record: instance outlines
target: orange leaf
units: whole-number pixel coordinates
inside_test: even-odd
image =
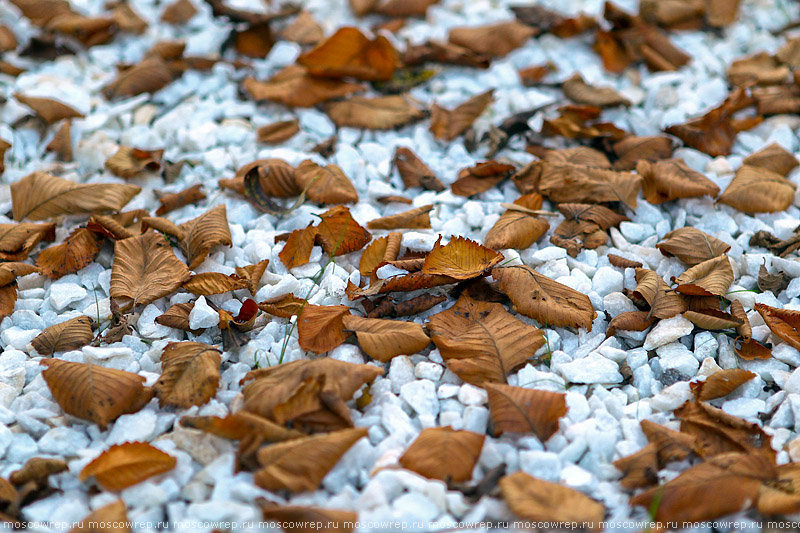
[[[161,355],[162,372],[160,377],[153,388],[159,399],[159,405],[186,408],[205,404],[215,395],[219,384],[221,359],[219,350],[211,346],[197,342],[171,342],[164,349]]]
[[[534,433],[543,442],[547,441],[559,429],[559,419],[567,414],[566,394],[540,390],[523,388],[493,383],[484,383],[483,387],[487,390],[492,420],[493,435],[498,436],[505,432],[525,434]]]
[[[720,190],[718,186],[702,174],[691,169],[680,159],[669,159],[653,163],[643,160],[639,161],[636,168],[637,172],[643,177],[642,186],[643,195],[647,201],[653,204],[658,204],[681,198],[689,198],[705,196],[717,197]]]
[[[428,478],[441,480],[447,482],[462,482],[470,480],[484,443],[485,435],[480,434],[469,431],[458,431],[449,426],[423,429],[400,458],[399,463],[405,468]]]
[[[344,305],[332,306],[322,306],[307,304],[299,315],[297,323],[298,331],[298,340],[302,349],[320,354],[331,350],[343,343],[349,335],[344,332],[343,316],[350,314],[350,309]]]
[[[393,163],[401,177],[406,188],[421,186],[426,189],[439,192],[443,191],[445,187],[428,166],[423,162],[409,149],[405,147],[397,147],[393,159]]]
[[[13,95],[16,100],[30,108],[43,120],[49,125],[64,119],[77,118],[83,118],[84,115],[70,106],[52,98],[31,97],[17,93]]]
[[[346,100],[332,102],[325,105],[325,112],[338,127],[364,128],[374,130],[384,130],[395,129],[420,120],[427,114],[415,104],[412,98],[407,95],[387,95],[389,96],[372,97],[354,96]]]
[[[128,442],[112,446],[81,470],[79,478],[84,481],[93,475],[103,489],[111,491],[120,491],[137,484],[149,478],[171,470],[177,465],[177,460],[168,454],[144,442]]]
[[[742,385],[756,376],[754,373],[738,368],[721,370],[709,376],[705,380],[690,383],[691,390],[697,401],[705,401],[723,397],[728,395]]]
[[[378,36],[371,41],[359,29],[352,27],[342,27],[334,34],[311,50],[303,54],[297,59],[297,63],[307,68],[310,74],[323,77],[336,78],[350,77],[367,81],[389,81],[399,63],[398,53],[384,36]]]
[[[105,163],[106,168],[116,175],[128,179],[132,178],[143,172],[158,172],[161,168],[161,161],[163,154],[163,150],[148,151],[125,146],[120,146],[117,152],[110,158]]]
[[[793,347],[800,350],[800,311],[776,308],[759,303],[756,303],[754,308],[762,317],[765,323],[775,335],[785,341]]]
[[[581,523],[585,529],[600,529],[600,522],[604,519],[605,513],[603,505],[574,489],[558,484],[538,479],[520,471],[502,478],[499,483],[503,498],[515,514],[523,519],[547,522],[552,521],[558,523]]]
[[[56,352],[73,350],[89,344],[95,336],[92,330],[92,319],[87,316],[79,316],[56,324],[45,329],[31,341],[31,344],[39,355],[51,355]]]
[[[655,245],[663,255],[670,257],[674,256],[690,267],[724,254],[731,249],[729,245],[705,233],[698,229],[690,227],[682,227],[667,233],[664,237],[665,241]]]
[[[431,229],[430,217],[429,213],[433,210],[434,205],[427,205],[399,213],[375,219],[367,223],[367,227],[371,229],[390,230],[403,228],[410,229]]]
[[[300,131],[299,122],[296,118],[292,120],[275,122],[265,126],[260,127],[257,131],[258,142],[269,144],[279,144],[284,142],[296,135]]]
[[[348,208],[344,206],[336,206],[320,215],[321,221],[317,229],[316,240],[327,254],[331,256],[339,256],[359,250],[365,246],[371,239],[371,234],[353,219]]]
[[[447,141],[451,141],[466,131],[493,100],[493,91],[490,90],[473,97],[451,110],[444,109],[435,103],[431,109],[430,129],[436,138]]]
[[[267,100],[283,104],[290,107],[313,107],[320,103],[336,98],[343,97],[363,90],[363,87],[359,84],[311,76],[305,67],[297,65],[290,65],[265,82],[260,82],[252,78],[246,78],[243,83],[244,90],[255,100]]]
[[[160,206],[155,213],[159,217],[169,212],[187,205],[194,204],[206,198],[206,196],[202,189],[200,184],[196,184],[176,193],[166,194],[158,198]]]
[[[413,355],[426,348],[431,341],[419,323],[371,318],[364,318],[353,315],[344,315],[343,320],[344,329],[355,332],[362,350],[371,357],[382,362],[387,362],[397,355]]]
[[[189,269],[195,270],[205,259],[213,248],[221,245],[232,246],[231,236],[226,214],[226,206],[222,204],[214,207],[205,213],[179,226],[181,230],[185,232],[181,245],[189,260]]]
[[[296,172],[297,184],[306,191],[306,196],[310,201],[320,204],[335,204],[354,203],[358,201],[358,194],[350,180],[337,165],[329,164],[323,167],[310,160],[305,160],[298,165]]]
[[[284,247],[279,254],[282,263],[289,269],[306,264],[307,264],[318,233],[318,228],[310,224],[305,228],[293,231],[289,236]]]
[[[526,249],[541,238],[549,228],[549,224],[545,219],[526,212],[509,209],[504,212],[487,234],[484,242],[485,246],[494,250],[499,250],[511,248],[518,249]],[[514,204],[530,210],[537,210],[542,208],[542,197],[537,193],[530,193],[515,200]]]
[[[442,247],[438,240],[432,251],[426,256],[422,269],[423,274],[436,275],[442,275],[461,280],[477,277],[498,263],[503,259],[503,255],[466,238],[457,237]]]
[[[494,161],[487,161],[468,168],[463,169],[458,173],[458,178],[451,186],[453,194],[460,196],[470,196],[484,192],[495,186],[510,176],[514,170],[514,166]]]
[[[792,205],[796,188],[796,185],[781,175],[765,169],[744,165],[738,169],[734,178],[717,201],[746,213],[770,213],[784,211]]]
[[[450,30],[448,39],[452,43],[470,50],[476,53],[496,57],[503,57],[513,50],[521,46],[538,31],[515,20],[490,25],[474,27],[461,27]]]
[[[5,261],[20,261],[26,259],[33,248],[41,241],[52,241],[55,237],[55,224],[51,223],[40,224],[30,223],[20,223],[16,224],[0,224],[0,260]]]

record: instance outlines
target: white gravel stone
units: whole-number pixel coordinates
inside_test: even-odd
[[[400,397],[412,407],[417,414],[422,415],[436,416],[439,411],[439,404],[434,383],[429,380],[423,379],[407,383],[401,386],[400,391]]]
[[[617,269],[610,267],[600,267],[596,272],[592,280],[592,288],[601,296],[605,296],[609,294],[622,291],[623,285],[623,274]]]
[[[690,351],[682,344],[675,342],[659,347],[656,351],[662,370],[676,370],[686,377],[690,378],[694,376],[699,368],[700,364],[691,351]]]
[[[219,313],[213,309],[208,305],[204,296],[200,296],[196,301],[189,315],[189,325],[191,329],[209,328],[216,326],[219,322]]]
[[[587,357],[563,364],[559,365],[558,371],[569,383],[618,383],[622,382],[623,378],[619,371],[619,367],[615,362],[608,359],[596,352],[592,352]]]
[[[49,302],[55,310],[60,311],[72,303],[84,299],[88,294],[86,289],[75,283],[54,283],[50,288]]]
[[[660,320],[650,331],[647,336],[643,347],[647,350],[653,350],[661,346],[674,342],[682,337],[690,334],[694,328],[693,324],[681,315],[677,315],[668,319]]]

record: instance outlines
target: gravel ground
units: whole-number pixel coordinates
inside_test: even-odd
[[[108,314],[112,253],[108,246],[91,266],[53,282],[35,274],[20,279],[17,309],[0,325],[0,473],[4,478],[34,456],[68,457],[69,471],[50,478],[59,491],[24,508],[23,517],[44,524],[35,531],[55,531],[121,496],[137,531],[152,531],[160,521],[179,531],[211,531],[218,522],[235,521],[235,531],[259,530],[246,524],[260,517],[254,498],[356,511],[365,531],[385,531],[394,519],[400,528],[429,531],[485,521],[512,530],[513,514],[499,497],[487,496],[473,504],[441,482],[400,469],[376,467],[393,464],[424,427],[447,425],[486,434],[489,415],[486,393],[447,370],[436,348],[393,359],[371,387],[372,403],[362,412],[351,406],[355,425],[370,431],[342,458],[317,491],[286,497],[259,489],[248,471],[233,475],[234,445],[228,441],[178,426],[182,415],[225,415],[242,402],[239,381],[250,369],[278,364],[289,325],[283,319],[270,320],[240,351],[223,353],[221,388],[209,404],[185,410],[159,408],[156,400],[137,413],[122,416],[105,431],[62,413],[41,376],[40,358],[28,343],[46,327],[81,314]],[[209,198],[168,214],[178,224],[224,203],[234,246],[215,250],[195,272],[233,272],[235,267],[271,259],[255,300],[309,292],[312,305],[351,305],[343,290],[358,269],[359,253],[338,257],[315,287],[311,279],[325,262],[321,249],[315,247],[309,264],[288,271],[277,256],[283,246],[274,235],[305,227],[323,208],[305,204],[284,218],[258,213],[245,199],[217,187],[242,165],[259,158],[281,158],[295,165],[308,158],[325,163],[311,148],[338,132],[339,144],[330,159],[353,181],[361,198],[350,210],[359,224],[409,208],[375,202],[378,197],[405,192],[390,162],[396,146],[410,146],[448,186],[459,170],[485,160],[484,148],[470,154],[461,138],[446,143],[432,138],[427,121],[388,132],[339,129],[321,111],[255,103],[239,92],[244,75],[265,79],[298,58],[300,46],[280,40],[266,59],[252,61],[253,69],[238,70],[222,62],[206,72],[190,71],[158,93],[109,102],[100,95],[119,63],[134,63],[158,40],[184,39],[187,55],[216,56],[230,28],[198,1],[198,14],[182,27],[158,21],[163,5],[147,0],[135,0],[135,8],[150,25],[144,35],[126,35],[81,54],[29,65],[29,70],[15,78],[0,76],[2,96],[0,136],[11,143],[0,188],[0,212],[11,212],[9,184],[39,169],[80,182],[122,182],[103,167],[119,145],[165,150],[164,160],[188,162],[170,184],[157,174],[133,179],[143,190],[125,209],[156,209],[155,190],[174,192],[201,183]],[[545,328],[551,355],[550,366],[529,364],[508,378],[511,385],[565,392],[569,410],[557,433],[544,444],[534,437],[487,437],[473,479],[500,465],[572,487],[602,502],[618,531],[640,529],[624,522],[645,520],[646,510],[630,506],[611,462],[647,444],[638,422],[645,418],[675,426],[671,410],[691,397],[686,379],[739,365],[760,376],[718,403],[724,411],[756,422],[761,413],[771,413],[764,424],[782,463],[800,459],[797,432],[800,422],[799,351],[777,341],[771,360],[738,361],[728,336],[695,330],[682,316],[662,321],[649,332],[605,338],[606,318],[634,308],[622,291],[636,286],[632,273],[609,267],[607,253],[637,257],[664,277],[683,271],[678,260],[663,257],[654,246],[667,232],[684,225],[698,228],[731,245],[729,254],[738,269],[732,291],[754,288],[761,263],[800,277],[799,263],[749,248],[750,236],[762,229],[786,238],[800,223],[799,201],[781,213],[750,216],[703,197],[653,206],[640,198],[639,207],[611,235],[609,245],[571,257],[544,238],[525,250],[503,253],[587,294],[598,313],[592,331]],[[557,87],[524,88],[516,71],[550,61],[555,67],[554,82],[578,72],[590,83],[614,87],[632,102],[632,106],[605,111],[604,118],[637,135],[654,135],[720,104],[728,94],[726,68],[734,59],[755,51],[775,52],[785,40],[769,33],[799,16],[798,3],[787,0],[744,0],[739,21],[720,32],[674,32],[672,41],[692,55],[691,63],[675,72],[649,73],[645,67],[617,76],[606,73],[587,36],[564,40],[548,35],[532,39],[484,71],[449,67],[411,93],[427,107],[435,102],[448,108],[493,87],[496,100],[474,125],[479,133],[512,114],[561,100]],[[414,193],[413,207],[433,204],[430,230],[405,231],[402,244],[410,250],[429,251],[438,236],[463,236],[481,242],[503,210],[499,203],[515,201],[519,193],[509,181],[472,199],[428,191]],[[153,384],[160,372],[159,355],[169,341],[186,339],[188,334],[153,322],[168,306],[195,298],[180,292],[143,308],[133,333],[114,345],[56,354],[60,358],[137,372]],[[146,440],[177,458],[176,469],[117,493],[90,490],[75,474],[111,444]],[[798,117],[782,115],[738,135],[731,156],[712,158],[691,148],[679,148],[674,155],[724,189],[744,157],[774,141],[799,156]],[[507,20],[513,17],[505,0],[443,0],[429,9],[427,19],[411,21],[393,37],[398,47],[432,38],[445,39],[450,28]],[[61,99],[86,115],[72,122],[74,162],[58,163],[44,149],[55,130],[43,134],[19,121],[30,112],[12,97],[17,93]],[[378,19],[355,19],[344,0],[301,1],[328,33],[348,24],[367,29]],[[742,291],[730,295],[750,310],[756,302],[800,310],[800,283],[795,279],[779,295]],[[300,120],[300,133],[272,148],[256,143],[256,128],[293,117]],[[602,1],[567,0],[540,2],[567,14],[602,14]],[[0,0],[0,20],[24,41],[33,28],[10,4]],[[368,360],[354,344],[342,344],[328,355],[337,360],[362,363]],[[521,165],[535,159],[518,141],[496,154]],[[240,302],[230,294],[205,297],[222,308],[237,312]],[[307,358],[293,332],[284,361]],[[56,243],[85,220],[73,217],[58,224]],[[755,312],[750,313],[755,338],[765,340],[770,332]],[[91,13],[104,9],[99,0],[77,0],[73,7]],[[217,345],[220,331],[213,327],[191,339]],[[450,305],[446,302],[415,318],[419,323]],[[625,385],[620,370],[625,362],[634,377]],[[234,5],[255,10],[260,2],[241,0]],[[625,0],[618,5],[635,13],[637,1]],[[533,115],[529,123],[538,129],[544,114]],[[797,168],[788,178],[800,184]]]

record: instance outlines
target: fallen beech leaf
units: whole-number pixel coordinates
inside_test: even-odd
[[[298,340],[302,349],[320,354],[329,351],[343,343],[348,336],[344,331],[343,317],[350,314],[350,309],[345,306],[321,306],[308,304],[304,306],[298,318],[297,324],[298,330]]]
[[[243,83],[244,90],[255,100],[267,100],[283,104],[289,107],[313,107],[320,103],[336,98],[342,97],[364,90],[361,84],[311,76],[305,67],[297,65],[290,65],[276,74],[266,82],[260,82],[252,78],[246,78]]]
[[[379,0],[375,6],[375,12],[379,13],[386,16],[395,17],[425,17],[428,7],[438,2],[438,0]]]
[[[296,135],[300,130],[298,118],[290,120],[275,122],[265,126],[261,127],[257,130],[257,136],[258,142],[268,144],[279,144],[284,142]]]
[[[202,215],[180,225],[180,229],[185,232],[185,236],[181,243],[181,247],[189,260],[189,269],[195,270],[205,259],[213,248],[221,245],[232,246],[231,236],[226,214],[226,207],[223,203],[214,207]]]
[[[461,27],[450,29],[448,39],[451,43],[468,49],[476,53],[494,57],[503,57],[513,50],[523,45],[526,41],[538,32],[532,28],[515,20],[483,26],[473,27]]]
[[[344,328],[355,333],[362,350],[371,357],[382,362],[387,362],[397,355],[413,355],[427,347],[430,342],[421,325],[416,323],[372,318],[364,318],[353,315],[344,315],[343,320]]]
[[[37,267],[25,263],[13,262],[0,263],[0,319],[10,315],[14,312],[17,296],[17,289],[16,278],[40,271]]]
[[[654,324],[656,318],[647,311],[627,311],[619,314],[612,319],[609,323],[606,332],[606,336],[609,337],[616,335],[617,331],[644,331]]]
[[[430,309],[438,304],[446,301],[447,297],[444,295],[423,294],[404,301],[396,301],[391,298],[384,298],[379,305],[367,313],[367,318],[399,317],[416,315]]]
[[[89,231],[114,240],[119,240],[129,238],[133,236],[133,233],[120,224],[115,220],[109,216],[97,215],[93,215],[89,220],[86,227]]]
[[[541,238],[549,228],[549,223],[545,219],[526,212],[508,209],[504,212],[488,232],[484,241],[485,246],[494,250],[513,249],[526,249]],[[539,193],[530,193],[515,200],[514,204],[533,211],[541,209],[543,200]]]
[[[48,124],[52,124],[64,119],[79,118],[83,118],[84,115],[72,107],[57,100],[49,98],[33,97],[15,93],[14,98],[21,103],[32,109],[36,115]]]
[[[17,224],[0,224],[0,260],[5,261],[20,261],[26,259],[33,248],[41,241],[52,241],[55,237],[55,224],[51,223],[38,224],[32,223],[21,223]]]
[[[550,33],[564,39],[577,35],[589,29],[594,28],[597,24],[596,19],[581,12],[576,18],[567,18],[555,11],[539,5],[521,5],[511,7],[512,11],[520,22],[533,27],[544,33]]]
[[[757,506],[758,512],[767,515],[784,515],[796,513],[800,505],[800,499],[797,494],[799,476],[796,462],[776,466],[777,479],[764,481],[760,487]]]
[[[626,106],[630,106],[630,101],[612,88],[608,87],[597,87],[587,84],[580,75],[577,73],[562,83],[561,87],[566,97],[576,103],[600,107]]]
[[[733,61],[727,71],[728,76],[732,84],[738,86],[767,85],[780,85],[789,78],[790,70],[787,66],[783,65],[773,56],[765,52],[761,52],[751,56]]]
[[[729,414],[704,402],[687,402],[674,411],[675,416],[681,420],[681,432],[695,437],[697,452],[700,456],[706,459],[729,452],[742,452],[752,456],[759,456],[766,457],[774,464],[776,451],[772,449],[770,436],[764,432],[760,426]]]
[[[757,283],[758,289],[765,292],[768,291],[773,292],[776,296],[783,290],[787,288],[792,278],[782,271],[777,274],[771,274],[765,267],[763,263],[760,268]]]
[[[763,456],[738,453],[727,453],[710,459],[703,463],[693,466],[662,486],[654,487],[631,498],[631,504],[654,509],[653,520],[661,522],[688,523],[714,519],[741,511],[754,505],[757,500],[762,482],[777,478],[777,473],[774,465]],[[658,504],[653,505],[657,498]]]
[[[541,442],[546,442],[559,429],[559,419],[567,414],[566,394],[491,383],[485,383],[481,385],[487,390],[489,401],[489,406],[491,413],[493,434],[498,437],[505,432],[523,434],[534,433]]]
[[[449,369],[466,382],[479,386],[486,382],[507,383],[506,375],[525,364],[545,342],[541,331],[513,317],[501,304],[474,300],[464,293],[454,306],[431,317],[428,326],[431,339],[438,348]]]
[[[611,265],[620,268],[640,268],[644,266],[641,262],[632,260],[619,256],[615,254],[608,254],[607,257]]]
[[[608,236],[605,230],[617,225],[629,218],[600,205],[573,203],[558,204],[559,211],[566,217],[556,229],[550,243],[566,248],[569,254],[574,257],[583,249],[594,249],[606,243]]]
[[[76,525],[70,529],[69,533],[113,533],[132,533],[131,522],[129,519],[124,501],[120,499],[95,510],[85,517]]]
[[[669,429],[661,425],[648,420],[642,420],[640,423],[641,428],[649,443],[655,446],[659,459],[659,463],[663,465],[675,461],[681,461],[697,453],[697,446],[694,436]]]
[[[425,258],[422,269],[423,274],[442,275],[461,280],[469,279],[480,275],[503,260],[503,255],[466,238],[456,237],[444,246],[437,241],[432,250]]]
[[[743,339],[739,338],[734,345],[734,349],[737,355],[743,359],[748,360],[763,359],[769,359],[773,356],[771,350],[753,339]]]
[[[492,277],[498,281],[500,290],[509,296],[516,311],[549,326],[584,328],[591,332],[592,322],[597,315],[589,299],[586,295],[574,290],[539,273],[527,266],[510,266],[508,267],[497,267],[492,270]]]
[[[657,450],[655,445],[651,443],[640,450],[632,454],[613,461],[613,466],[623,473],[623,477],[620,481],[620,485],[626,489],[632,490],[632,489],[649,487],[657,484],[659,480],[658,475],[659,467]]]
[[[0,138],[0,174],[1,176],[5,169],[5,153],[13,146],[8,142]]]
[[[344,206],[335,206],[319,216],[321,220],[316,232],[316,241],[329,256],[340,256],[362,249],[371,239],[371,234],[354,220],[348,208]]]
[[[687,319],[701,329],[712,330],[734,329],[742,324],[741,320],[729,314],[717,309],[710,309],[706,308],[699,311],[692,310],[688,310],[683,313],[683,317]]]
[[[140,187],[126,184],[102,183],[80,184],[41,172],[35,172],[11,184],[12,208],[14,220],[30,219],[41,220],[61,215],[97,213],[111,211],[118,211],[140,192]]]
[[[399,462],[402,467],[431,479],[437,479],[447,482],[461,482],[470,480],[484,443],[485,435],[480,434],[469,431],[458,431],[449,426],[424,429],[411,444],[400,458]]]
[[[310,201],[320,204],[341,204],[358,202],[358,194],[354,186],[338,165],[329,164],[323,167],[310,160],[305,160],[298,165],[295,174],[297,184],[306,192],[306,196]]]
[[[47,368],[41,373],[55,400],[66,413],[98,424],[103,431],[107,425],[122,415],[137,412],[149,401],[152,395],[151,391],[143,386],[145,378],[136,374],[115,369],[102,367],[97,365],[71,362],[55,359],[44,359],[39,363]]]
[[[318,230],[318,228],[310,224],[305,228],[294,231],[289,235],[285,245],[279,254],[282,263],[289,269],[308,263],[312,249],[314,245]]]
[[[124,307],[130,305],[145,305],[159,298],[169,295],[189,279],[190,274],[185,264],[176,257],[169,244],[159,233],[149,232],[139,236],[115,242],[114,263],[112,269],[110,295],[121,302]]]
[[[747,157],[742,161],[743,165],[747,165],[753,167],[763,168],[780,175],[785,176],[800,164],[793,154],[785,149],[777,143],[771,143],[771,144]]]
[[[197,295],[203,295],[222,294],[230,291],[244,289],[248,287],[248,280],[235,274],[227,275],[216,272],[208,272],[191,276],[182,286],[187,291]]]
[[[644,0],[640,2],[639,15],[646,21],[671,29],[700,29],[705,12],[705,0]]]
[[[247,411],[241,410],[227,415],[223,418],[216,416],[183,416],[180,420],[180,425],[189,428],[195,429],[231,440],[256,440],[260,444],[266,442],[279,442],[304,436],[298,431],[284,428],[267,419]]]
[[[499,483],[503,498],[514,513],[522,519],[529,520],[560,523],[579,523],[588,529],[600,529],[600,522],[604,519],[605,511],[603,505],[574,489],[558,484],[538,479],[520,471],[502,478]]]
[[[484,54],[480,54],[461,46],[452,43],[429,40],[420,45],[412,45],[407,47],[402,59],[405,66],[413,66],[431,62],[436,63],[459,65],[473,68],[488,69],[492,58]]]
[[[601,108],[594,106],[571,104],[559,108],[560,115],[556,118],[543,120],[541,134],[546,137],[555,137],[560,136],[569,139],[583,139],[596,142],[600,140],[611,142],[620,140],[630,135],[612,123],[596,121],[602,112]]]
[[[304,191],[298,186],[294,168],[284,160],[278,159],[260,159],[247,164],[238,169],[234,180],[242,180],[242,194],[256,207],[260,210],[272,214],[286,214],[301,204],[304,200]],[[273,201],[271,197],[284,198],[299,196],[293,207],[284,208]]]
[[[173,73],[165,61],[158,57],[148,56],[139,63],[120,72],[114,80],[102,90],[109,99],[124,97],[130,97],[145,93],[154,93],[172,83],[174,78]]]
[[[192,331],[189,325],[189,315],[195,303],[191,302],[189,303],[185,303],[175,304],[166,310],[163,314],[156,317],[155,322],[161,325],[186,331]]]
[[[324,30],[317,22],[309,11],[301,11],[290,25],[285,28],[280,36],[285,40],[297,43],[301,45],[315,45],[324,38]]]
[[[381,130],[395,129],[420,120],[425,116],[425,112],[415,105],[409,95],[390,95],[389,96],[371,97],[354,96],[346,100],[333,102],[325,105],[324,110],[335,124],[339,127],[348,127]]]
[[[795,348],[800,350],[800,311],[772,307],[761,303],[756,303],[754,308],[762,317],[765,323],[774,334]]]
[[[325,476],[335,465],[344,453],[348,450],[360,439],[367,436],[367,428],[355,428],[301,438],[261,448],[258,453],[258,459],[261,469],[256,472],[253,479],[256,485],[270,491],[287,490],[291,492],[312,491],[317,489]]]
[[[611,169],[611,164],[604,153],[589,147],[582,146],[578,147],[556,150],[547,150],[543,160],[553,163],[570,164],[602,168]],[[515,181],[520,181],[520,177]]]
[[[361,256],[359,264],[359,270],[362,275],[368,277],[372,275],[376,268],[385,261],[390,261],[396,259],[400,249],[402,235],[398,232],[393,232],[386,236],[375,240],[366,247]]]
[[[569,164],[559,164],[547,162],[535,162],[535,166],[540,172],[538,183],[538,191],[545,197],[557,203],[587,203],[620,202],[630,207],[636,207],[637,197],[642,181],[640,176],[626,172],[617,172],[598,168]]]
[[[114,6],[112,14],[115,24],[124,32],[129,32],[139,34],[141,34],[145,32],[148,26],[147,22],[136,13],[130,4],[125,3],[121,3]]]
[[[273,299],[258,303],[259,308],[266,313],[283,318],[289,318],[300,313],[305,305],[306,301],[289,293],[289,294]]]
[[[669,159],[652,163],[642,159],[637,163],[636,170],[642,177],[642,191],[645,198],[650,204],[658,204],[681,198],[689,198],[705,196],[715,197],[721,192],[717,185],[702,174],[689,168],[682,159]]]
[[[635,277],[637,284],[633,294],[646,301],[650,308],[648,316],[663,319],[670,318],[687,310],[686,304],[679,294],[670,288],[658,274],[652,270],[641,268],[637,268],[635,272]]]
[[[613,144],[613,150],[618,158],[614,165],[614,170],[631,170],[635,169],[638,162],[643,160],[654,162],[669,158],[672,155],[674,146],[670,138],[663,136],[647,136],[643,137],[629,136]]]
[[[105,490],[112,491],[120,491],[137,484],[149,478],[172,470],[177,464],[176,458],[144,442],[128,442],[112,446],[105,451],[80,471],[79,480],[84,481],[90,477],[94,477],[99,485]]]
[[[394,156],[393,163],[401,177],[406,188],[422,186],[420,187],[438,192],[444,191],[445,187],[428,166],[423,162],[409,149],[405,147],[397,147]]]
[[[371,229],[390,230],[403,228],[408,229],[431,229],[430,217],[429,213],[435,207],[432,205],[427,205],[399,213],[375,219],[367,223],[367,228]]]
[[[172,406],[184,409],[205,404],[215,395],[219,384],[221,359],[219,350],[209,345],[197,342],[171,342],[164,349],[161,355],[162,372],[160,377],[153,388],[159,399],[159,406]]]
[[[535,65],[518,71],[518,74],[523,85],[527,87],[533,87],[539,84],[545,76],[554,70],[553,66],[550,64],[546,64],[542,65]]]
[[[751,339],[752,334],[752,330],[750,322],[742,303],[738,300],[731,300],[730,311],[731,315],[742,323],[737,327],[737,331],[741,338],[747,341]]]
[[[270,502],[269,506],[265,505],[262,497],[255,501],[260,505],[264,520],[281,524],[285,531],[289,533],[312,533],[310,528],[319,533],[353,533],[358,516],[356,512],[314,507],[309,507],[293,505],[276,506]]]
[[[67,237],[63,243],[46,248],[38,256],[36,262],[42,274],[53,280],[58,279],[68,274],[74,273],[92,263],[101,250],[104,239],[86,228],[77,228]]]
[[[57,352],[73,350],[89,344],[95,336],[92,330],[92,319],[87,316],[79,316],[60,323],[56,324],[45,329],[31,341],[31,344],[39,355],[51,355]]]
[[[168,219],[161,217],[143,217],[142,220],[141,229],[142,233],[146,233],[149,229],[153,229],[167,236],[171,236],[180,242],[185,238],[185,231]]]
[[[444,109],[437,104],[434,104],[431,109],[430,130],[437,139],[447,141],[451,141],[466,131],[493,100],[493,91],[490,90],[473,97],[451,110]]]
[[[313,49],[303,54],[297,59],[297,63],[307,68],[310,74],[316,76],[334,78],[350,77],[367,81],[389,81],[400,62],[397,52],[385,37],[379,36],[371,40],[355,27],[343,27]]]
[[[757,375],[747,370],[737,368],[721,370],[709,376],[704,380],[690,383],[691,390],[697,401],[707,401],[726,396],[748,381],[749,381]]]
[[[51,140],[46,147],[46,150],[55,152],[60,160],[66,162],[72,162],[72,148],[71,127],[69,121],[65,121]]]
[[[158,217],[175,210],[187,205],[194,204],[206,198],[206,196],[202,189],[200,184],[196,184],[176,193],[166,194],[158,198],[160,206],[155,213]]]
[[[375,282],[365,289],[360,289],[355,286],[346,289],[346,293],[351,300],[353,300],[367,296],[372,296],[394,292],[408,292],[423,289],[428,289],[443,285],[457,283],[459,279],[444,275],[437,275],[427,274],[420,271],[416,271],[404,276],[395,276]]]
[[[4,52],[16,49],[18,43],[17,39],[15,35],[8,27],[4,26],[0,26],[0,52]]]
[[[690,267],[724,254],[730,250],[730,245],[705,233],[698,229],[690,227],[683,227],[669,232],[663,238],[667,240],[655,245],[663,255],[670,257],[674,256]]]
[[[796,189],[796,185],[779,174],[766,169],[744,165],[738,169],[734,178],[717,201],[735,208],[746,213],[772,213],[786,210],[792,203]]]
[[[463,169],[459,171],[458,178],[451,186],[453,194],[460,196],[470,196],[484,192],[495,186],[510,176],[514,170],[514,166],[492,160],[483,162],[471,167]]]
[[[181,25],[185,24],[197,14],[197,10],[190,0],[175,0],[174,2],[166,6],[160,18],[164,22],[175,25]]]
[[[721,255],[692,267],[676,278],[671,279],[679,285],[674,289],[680,293],[695,296],[724,296],[734,279],[733,272],[728,255]]]

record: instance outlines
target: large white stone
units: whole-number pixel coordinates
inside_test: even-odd
[[[671,318],[659,321],[648,334],[643,347],[647,350],[652,350],[675,341],[686,335],[690,334],[694,327],[692,322],[680,315],[677,315]]]
[[[215,326],[219,323],[219,313],[213,309],[208,305],[204,296],[200,296],[195,302],[195,304],[189,314],[189,325],[191,329],[209,328]]]
[[[587,357],[559,365],[557,370],[566,380],[572,383],[584,383],[588,384],[597,383],[618,383],[622,382],[623,378],[619,371],[617,363],[606,358],[596,352],[591,352]]]

